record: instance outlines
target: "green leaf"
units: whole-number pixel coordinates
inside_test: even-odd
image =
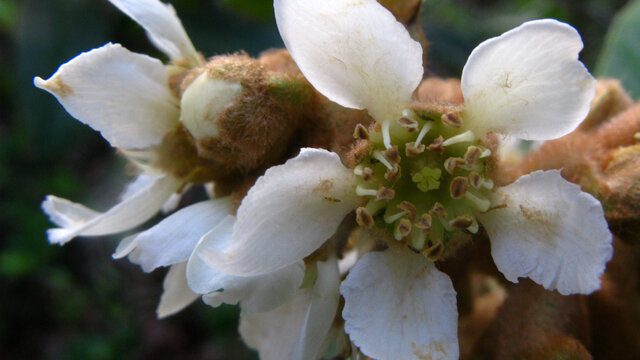
[[[629,92],[632,97],[636,98],[640,97],[640,0],[636,0],[628,3],[616,16],[606,36],[604,46],[599,58],[595,73],[601,77],[613,77],[621,80],[625,89]]]

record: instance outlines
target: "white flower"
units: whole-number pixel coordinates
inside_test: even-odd
[[[583,43],[574,28],[553,20],[532,21],[479,45],[471,55],[462,74],[462,88],[465,99],[464,109],[408,111],[412,93],[422,78],[422,50],[390,13],[374,0],[275,0],[276,19],[286,46],[309,81],[328,98],[346,107],[366,108],[381,127],[360,133],[371,145],[353,171],[346,168],[336,154],[324,150],[306,149],[283,165],[270,168],[253,186],[239,207],[227,247],[212,247],[199,253],[200,259],[224,274],[249,277],[263,276],[296,264],[322,246],[347,214],[356,209],[360,226],[377,226],[389,232],[388,250],[363,254],[339,289],[346,302],[342,315],[351,340],[365,354],[376,359],[458,359],[457,318],[454,289],[449,278],[435,267],[433,262],[461,235],[478,231],[478,219],[490,234],[493,258],[508,280],[515,281],[520,277],[529,277],[546,288],[565,294],[588,294],[598,289],[605,264],[612,255],[611,238],[600,202],[561,177],[559,171],[534,172],[505,187],[495,188],[485,173],[485,162],[490,153],[478,140],[490,131],[525,139],[542,140],[559,137],[575,129],[587,114],[596,83],[577,57]],[[272,355],[273,342],[245,339],[267,359],[284,357]],[[274,334],[265,330],[264,338]]]

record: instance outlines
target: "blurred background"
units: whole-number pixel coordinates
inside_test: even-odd
[[[255,353],[245,347],[237,334],[238,308],[231,306],[212,309],[199,302],[179,314],[162,321],[156,319],[155,310],[161,291],[162,271],[147,275],[126,260],[112,261],[111,255],[120,237],[76,239],[64,247],[48,245],[44,231],[51,225],[38,207],[46,194],[52,194],[85,204],[97,210],[104,210],[114,203],[125,183],[129,181],[124,162],[97,133],[71,118],[51,95],[32,86],[32,78],[37,75],[47,79],[62,64],[78,54],[109,42],[120,43],[131,50],[164,59],[148,42],[142,29],[105,0],[0,0],[0,359],[256,359]],[[582,60],[595,75],[618,77],[636,100],[640,94],[640,0],[500,0],[486,1],[426,0],[421,15],[424,30],[431,44],[427,66],[429,76],[459,77],[468,55],[476,45],[530,19],[551,17],[572,24],[581,32],[585,45]],[[271,0],[172,0],[196,48],[208,56],[244,50],[254,57],[267,48],[283,47],[274,21]]]

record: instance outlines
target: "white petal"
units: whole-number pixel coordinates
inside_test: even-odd
[[[204,302],[211,306],[216,307],[223,303],[234,304],[240,303],[244,314],[249,314],[271,310],[286,302],[295,294],[302,282],[305,269],[304,265],[301,261],[274,272],[262,275],[245,277],[225,274],[211,267],[202,257],[206,255],[206,249],[221,250],[228,246],[235,220],[235,216],[228,216],[217,226],[204,236],[202,238],[191,255],[187,268],[187,278],[189,285],[193,291],[202,294]]]
[[[318,263],[318,277],[313,287],[300,290],[290,302],[268,312],[257,313],[249,316],[242,312],[241,317],[239,331],[245,342],[251,347],[257,349],[262,360],[313,360],[319,357],[337,311],[339,297],[338,290],[340,280],[336,262],[333,258],[324,263]]]
[[[497,189],[493,202],[507,207],[490,211],[479,218],[491,238],[492,255],[499,270],[512,282],[517,282],[519,277],[528,277],[550,290],[557,290],[562,294],[588,294],[600,288],[600,276],[604,271],[606,262],[612,257],[612,236],[608,229],[601,204],[592,196],[580,190],[579,186],[568,182],[561,177],[560,171],[538,171],[521,177],[515,183]]]
[[[150,40],[157,48],[165,53],[173,60],[177,60],[184,58],[190,61],[194,65],[202,64],[200,58],[189,38],[185,30],[172,5],[163,3],[157,0],[108,0],[115,6],[139,24],[146,30]]]
[[[186,262],[189,258],[200,238],[213,228],[232,212],[231,204],[228,197],[214,200],[200,202],[184,208],[169,216],[153,227],[135,236],[132,240],[126,239],[116,250],[113,258],[120,258],[128,255],[130,261],[141,266],[145,272],[150,272],[158,267],[171,265],[182,262]],[[127,248],[128,252],[123,249]]]
[[[161,62],[148,56],[131,52],[117,44],[108,44],[102,47],[79,55],[67,63],[62,65],[54,75],[46,81],[38,77],[34,79],[35,86],[49,92],[56,97],[70,115],[101,133],[113,146],[126,149],[147,147],[160,143],[167,132],[176,128],[179,123],[179,102],[171,92],[168,86],[169,76]]]
[[[333,101],[350,108],[366,108],[377,121],[390,120],[400,116],[402,108],[408,104],[414,91],[422,79],[423,71],[421,45],[412,39],[402,24],[398,22],[390,12],[374,0],[361,0],[355,1],[333,0],[314,1],[304,0],[274,0],[276,19],[281,35],[287,48],[305,76],[316,89]]]
[[[301,260],[317,249],[335,232],[343,218],[357,207],[357,198],[355,191],[356,178],[350,170],[343,166],[337,154],[325,150],[304,148],[297,157],[288,161],[283,165],[272,167],[251,188],[238,210],[231,244],[222,252],[211,251],[206,258],[214,268],[227,273],[246,276],[263,274],[277,270]]]
[[[80,204],[74,203],[64,199],[49,195],[42,204],[42,209],[59,228],[47,230],[50,243],[64,244],[77,236],[97,236],[117,233],[128,230],[144,222],[156,214],[168,197],[180,187],[180,181],[170,176],[156,178],[156,180],[102,214],[87,208]]]
[[[165,277],[163,284],[163,292],[157,310],[157,314],[158,318],[164,318],[180,311],[189,305],[199,297],[199,295],[191,291],[187,285],[185,274],[186,262],[172,266]]]
[[[578,55],[583,46],[580,36],[572,26],[553,20],[538,20],[528,22],[495,38],[483,42],[472,52],[462,73],[462,89],[465,101],[465,123],[480,134],[492,131],[511,135],[528,140],[545,140],[557,138],[571,132],[584,120],[590,109],[590,103],[595,95],[596,81],[578,59]]]
[[[352,341],[368,356],[379,360],[410,359],[458,359],[457,320],[456,295],[449,277],[436,269],[432,262],[404,248],[399,248],[365,254],[351,271],[342,285],[340,290],[345,299],[343,314],[345,321],[345,331],[349,334]]]

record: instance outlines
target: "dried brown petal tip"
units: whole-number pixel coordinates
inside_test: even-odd
[[[374,171],[370,168],[369,167],[365,167],[362,172],[362,177],[364,181],[369,181],[373,180],[375,175]]]
[[[400,240],[404,238],[410,234],[412,229],[412,225],[410,221],[406,218],[399,220],[396,224],[394,234],[394,238],[395,236],[396,240]]]
[[[364,207],[358,207],[356,211],[356,222],[362,227],[372,227],[374,223],[373,217],[370,215]]]
[[[438,136],[434,141],[434,142],[427,147],[430,151],[433,151],[438,152],[442,155],[445,151],[445,149],[443,144],[445,140],[444,140],[443,136]]]
[[[439,259],[442,255],[444,252],[444,248],[443,243],[439,241],[424,250],[424,255],[430,260],[435,261]]]
[[[467,191],[469,183],[468,179],[465,177],[456,177],[452,180],[450,188],[450,194],[453,199],[458,199],[464,196]]]
[[[473,223],[473,219],[474,218],[469,215],[462,215],[457,217],[450,221],[450,225],[455,229],[464,230],[470,227]]]
[[[419,144],[416,146],[415,142],[410,142],[405,144],[405,153],[407,157],[414,157],[419,155],[425,151],[426,147],[424,144]]]
[[[397,146],[394,146],[390,148],[386,150],[385,149],[384,156],[390,163],[394,164],[398,164],[401,160],[400,152],[399,151]]]
[[[419,123],[415,120],[405,116],[404,116],[399,119],[398,120],[399,125],[400,125],[405,128],[410,132],[413,132],[417,130],[419,126]]]
[[[432,226],[433,220],[431,215],[427,213],[424,214],[423,213],[416,224],[416,227],[424,231],[428,231],[430,230]]]
[[[452,127],[460,127],[462,124],[462,118],[458,112],[451,112],[444,114],[441,116],[441,120],[443,123]]]
[[[388,200],[386,201],[392,200],[395,196],[395,192],[393,189],[387,188],[382,185],[380,185],[379,190],[378,188],[376,199],[380,201],[381,200]]]
[[[407,201],[402,201],[401,203],[397,205],[397,208],[405,213],[407,218],[412,222],[415,221],[417,214],[417,210],[416,206],[411,203]]]
[[[368,140],[370,139],[369,133],[365,126],[361,124],[357,124],[357,125],[354,130],[353,136],[355,139]]]
[[[400,179],[401,175],[401,169],[399,165],[395,163],[393,169],[386,172],[384,177],[389,181],[394,182]]]

